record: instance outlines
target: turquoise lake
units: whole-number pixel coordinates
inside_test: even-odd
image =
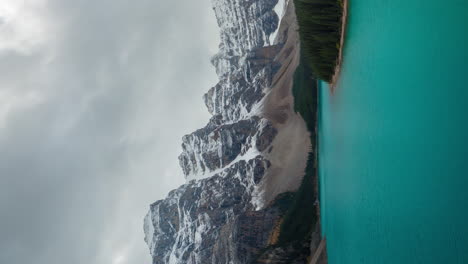
[[[323,233],[326,237],[330,264],[353,263],[379,264],[384,263],[400,264],[411,263],[468,263],[468,0],[425,1],[391,0],[350,0],[348,23],[342,71],[335,93],[331,95],[326,84],[321,85],[319,97],[319,162],[321,213]]]

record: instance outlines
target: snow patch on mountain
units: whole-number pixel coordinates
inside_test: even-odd
[[[234,263],[239,264],[248,262],[259,248],[268,244],[268,236],[256,234],[263,229],[266,235],[279,218],[279,209],[275,207],[264,208],[260,184],[271,164],[267,157],[272,150],[272,143],[278,132],[271,122],[262,116],[263,102],[271,87],[272,78],[278,69],[274,59],[281,47],[281,43],[273,45],[271,37],[277,31],[279,24],[278,14],[283,13],[285,0],[212,0],[213,8],[220,30],[221,40],[218,53],[211,58],[220,81],[204,95],[203,100],[212,116],[206,126],[182,137],[182,152],[178,158],[187,183],[169,193],[167,197],[152,204],[144,220],[145,239],[153,259],[153,264],[203,264],[210,263],[223,264]],[[243,221],[253,222],[258,225],[242,226]]]
[[[288,3],[289,0],[279,0],[275,6],[274,9],[275,12],[279,18],[280,21],[283,17],[285,13],[286,7]],[[274,44],[274,42],[278,33],[279,27],[279,25],[274,32],[269,36],[269,43]]]

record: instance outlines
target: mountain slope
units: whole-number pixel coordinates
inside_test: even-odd
[[[294,253],[290,247],[272,248],[278,237],[278,229],[291,197],[288,191],[296,191],[303,176],[311,144],[305,123],[293,110],[293,98],[291,93],[292,79],[299,57],[299,48],[292,2],[288,6],[280,26],[278,17],[273,10],[278,0],[213,0],[214,11],[220,28],[221,39],[220,50],[212,59],[220,81],[205,94],[203,99],[212,117],[205,127],[183,137],[182,142],[183,153],[178,158],[187,180],[186,184],[170,192],[166,198],[152,204],[144,222],[145,237],[155,264],[176,263],[200,264],[256,263],[260,259],[274,263],[305,263],[305,256],[296,254],[294,262],[283,256]],[[275,43],[270,43],[270,36],[278,29]]]

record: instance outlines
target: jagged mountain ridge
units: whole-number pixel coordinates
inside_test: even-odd
[[[273,10],[278,0],[212,0],[214,10],[220,29],[221,38],[220,51],[211,59],[220,81],[205,94],[203,98],[209,111],[213,116],[205,127],[183,137],[182,142],[183,151],[179,158],[182,170],[188,182],[177,189],[170,192],[166,199],[155,202],[151,205],[144,224],[145,240],[149,247],[154,264],[179,263],[196,264],[200,263],[229,264],[251,263],[271,242],[272,234],[281,217],[282,209],[279,204],[264,204],[261,184],[273,165],[269,158],[278,129],[274,123],[263,116],[263,103],[272,86],[273,78],[281,66],[274,58],[283,47],[284,41],[271,45],[269,37],[278,27],[279,18]]]
[[[254,157],[257,153],[265,150],[265,145],[269,144],[276,133],[270,122],[266,119],[261,117],[261,102],[270,87],[272,77],[277,69],[272,61],[280,48],[281,44],[269,46],[269,36],[278,26],[278,17],[273,9],[279,0],[212,0],[213,8],[220,28],[221,40],[219,52],[212,59],[213,64],[216,68],[220,81],[203,96],[204,101],[209,111],[213,116],[205,127],[183,137],[182,142],[183,151],[179,158],[180,164],[185,175],[188,180],[205,178],[219,172],[234,161]],[[264,139],[266,135],[270,135],[271,139]],[[259,138],[260,134],[264,136]]]

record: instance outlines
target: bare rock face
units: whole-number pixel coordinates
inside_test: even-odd
[[[212,0],[214,10],[220,29],[221,38],[220,51],[211,59],[221,80],[202,97],[212,117],[206,126],[182,138],[182,152],[179,157],[180,164],[187,181],[184,185],[170,192],[166,198],[152,204],[144,222],[145,240],[149,247],[154,264],[241,264],[254,262],[271,242],[271,237],[284,211],[279,203],[262,204],[260,184],[272,164],[267,157],[274,139],[278,132],[271,122],[262,117],[262,101],[269,91],[273,77],[280,67],[273,60],[282,47],[282,43],[271,45],[269,37],[278,27],[278,17],[273,9],[279,0]]]
[[[179,157],[180,164],[187,179],[200,179],[213,174],[230,165],[235,161],[251,158],[262,152],[271,141],[275,135],[274,129],[268,120],[260,117],[263,99],[270,88],[272,78],[279,66],[274,64],[274,58],[281,48],[281,44],[269,45],[269,37],[278,26],[278,17],[273,9],[279,0],[213,0],[213,7],[221,31],[221,38],[220,51],[211,59],[216,68],[220,81],[205,94],[203,98],[209,111],[213,116],[205,127],[183,137],[183,152]],[[261,133],[261,142],[257,142]]]
[[[248,219],[256,219],[261,221],[260,226],[269,230],[278,220],[281,210],[270,207],[268,209],[255,212],[251,202],[255,177],[261,178],[268,167],[269,163],[260,156],[248,161],[239,161],[220,174],[198,181],[192,181],[171,192],[166,199],[158,201],[150,206],[150,210],[145,219],[145,239],[149,246],[153,259],[153,263],[248,263],[243,260],[251,260],[250,256],[255,255],[261,246],[266,246],[270,232],[258,228]],[[247,251],[242,250],[246,245],[250,245]],[[250,236],[246,231],[250,230]]]
[[[222,123],[218,125],[210,124],[204,128],[183,137],[182,142],[183,153],[179,157],[180,164],[185,175],[190,179],[195,179],[207,176],[205,174],[212,174],[232,164],[233,162],[253,158],[267,147],[265,146],[270,144],[275,135],[276,131],[268,121],[257,116],[253,116],[239,120],[234,123]]]
[[[216,68],[218,74],[221,78],[230,76],[243,64],[242,57],[252,49],[259,47],[267,46],[271,44],[268,37],[277,29],[279,19],[273,9],[279,0],[212,0],[213,7],[218,24],[220,28],[221,41],[219,53],[213,57],[212,61]]]

